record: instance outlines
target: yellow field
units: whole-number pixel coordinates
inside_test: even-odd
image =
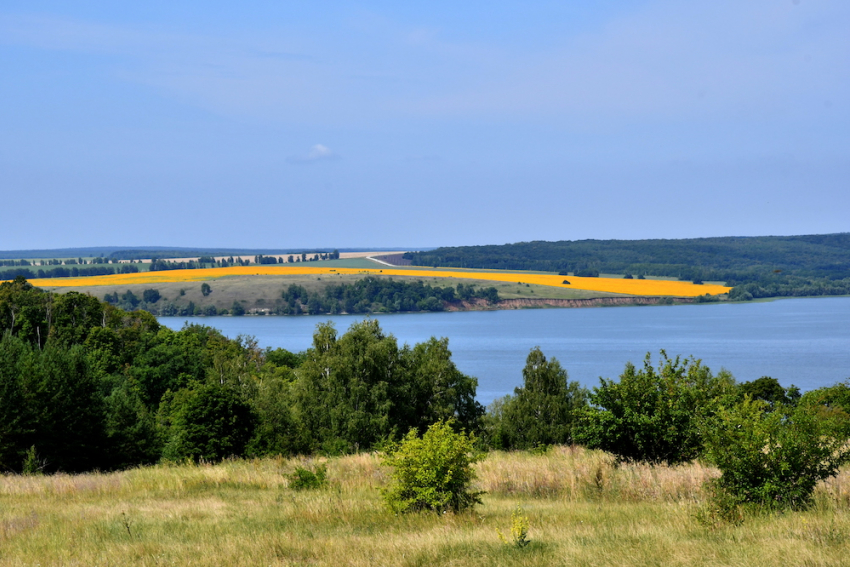
[[[185,270],[175,270],[74,278],[32,279],[31,284],[43,287],[66,287],[114,285],[151,284],[171,282],[186,282],[209,281],[223,277],[241,275],[320,275],[351,274],[474,279],[488,281],[515,282],[557,287],[645,296],[660,296],[693,297],[706,294],[716,295],[728,292],[731,288],[713,284],[695,285],[689,282],[662,280],[647,280],[612,278],[588,278],[513,272],[473,271],[454,271],[450,269],[364,269],[295,266],[290,265],[263,265]],[[571,283],[567,286],[562,283],[566,278]]]

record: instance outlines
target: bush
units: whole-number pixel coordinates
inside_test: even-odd
[[[707,457],[721,470],[722,476],[715,481],[714,489],[719,494],[730,497],[739,502],[754,504],[772,509],[803,509],[811,502],[814,489],[818,482],[835,475],[841,465],[848,460],[850,453],[843,427],[844,412],[830,412],[822,408],[801,406],[793,409],[780,405],[770,411],[767,402],[747,398],[740,404],[728,409],[721,409],[706,436]]]
[[[383,456],[383,463],[394,468],[391,474],[392,485],[383,492],[384,499],[392,511],[399,513],[428,510],[439,513],[462,511],[481,503],[481,492],[471,490],[471,484],[476,477],[471,465],[482,459],[482,455],[474,450],[475,435],[453,431],[451,421],[434,423],[420,439],[413,428],[397,446]]]
[[[640,371],[629,362],[618,383],[604,378],[590,396],[590,407],[585,410],[574,433],[576,440],[589,448],[604,450],[613,453],[623,460],[629,460],[675,464],[690,460],[698,456],[703,446],[701,419],[709,416],[735,392],[733,379],[727,372],[721,372],[715,376],[697,359],[670,359],[662,349],[658,368],[653,368],[649,353]]]
[[[327,469],[326,465],[319,465],[312,471],[303,467],[297,466],[292,474],[288,475],[288,483],[290,489],[297,490],[313,490],[323,488],[327,485]]]

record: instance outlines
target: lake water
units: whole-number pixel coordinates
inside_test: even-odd
[[[833,384],[850,377],[850,297],[793,299],[751,303],[568,309],[542,309],[377,315],[382,329],[408,345],[424,341],[432,336],[448,337],[453,359],[460,370],[479,379],[478,400],[485,404],[512,391],[523,382],[521,372],[530,349],[539,345],[547,357],[556,357],[574,380],[591,387],[598,384],[598,377],[617,378],[628,360],[639,366],[648,351],[656,362],[661,348],[671,355],[694,355],[715,372],[725,367],[741,382],[767,375],[778,379],[784,386],[795,385],[805,390]],[[309,347],[317,323],[332,320],[340,333],[364,316],[253,317],[158,318],[166,326],[178,330],[187,321],[213,326],[231,338],[241,334],[255,336],[260,345],[300,351]]]

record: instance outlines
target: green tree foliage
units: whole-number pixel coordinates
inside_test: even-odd
[[[122,469],[141,464],[152,464],[159,460],[162,450],[161,436],[156,424],[155,417],[145,405],[138,393],[129,382],[124,382],[110,392],[104,399],[105,413],[105,431],[107,448],[105,466],[110,469]]]
[[[573,443],[573,432],[579,412],[587,405],[588,392],[577,383],[568,381],[567,373],[556,359],[547,360],[538,346],[529,352],[523,372],[523,386],[515,389],[513,396],[507,396],[493,406],[489,417],[488,430],[489,443],[498,449],[524,449],[555,444]]]
[[[662,349],[658,369],[654,368],[648,352],[641,370],[628,363],[618,382],[602,378],[590,395],[590,407],[583,411],[576,434],[577,441],[589,447],[609,451],[622,459],[652,462],[680,463],[694,458],[700,453],[703,443],[700,425],[705,418],[711,415],[734,394],[734,381],[728,373],[722,372],[715,376],[697,359],[669,358]]]
[[[472,285],[458,284],[457,291],[451,286],[444,287],[427,285],[420,281],[408,282],[372,277],[368,277],[351,284],[334,284],[327,287],[321,292],[311,292],[301,286],[291,285],[282,293],[283,305],[274,311],[279,314],[300,314],[304,312],[314,315],[319,314],[428,311],[442,311],[447,304],[476,299],[483,299],[491,303],[499,302],[498,291],[494,288],[476,288]]]
[[[143,291],[143,301],[147,303],[153,304],[157,302],[161,298],[160,292],[156,289],[147,289]]]
[[[811,406],[821,406],[834,409],[839,409],[850,415],[850,378],[844,381],[834,385],[812,390],[803,395],[800,403]]]
[[[474,450],[475,435],[455,431],[451,423],[439,422],[429,427],[422,437],[418,436],[415,430],[411,430],[398,445],[384,455],[383,463],[393,468],[391,475],[392,485],[383,492],[384,499],[391,510],[397,513],[428,511],[439,513],[463,511],[481,503],[481,492],[472,490],[472,483],[476,478],[472,465],[483,457]]]
[[[42,351],[27,344],[17,350],[18,357],[14,362],[23,396],[23,421],[27,426],[19,438],[18,453],[35,445],[38,455],[45,461],[47,471],[79,472],[104,466],[103,451],[106,447],[104,435],[104,410],[99,385],[89,371],[84,350],[79,344],[69,348],[48,343]]]
[[[377,321],[367,320],[355,324],[340,338],[330,323],[319,325],[313,339],[313,347],[307,351],[305,360],[298,370],[295,392],[295,400],[306,441],[313,450],[344,452],[368,449],[411,428],[422,428],[441,418],[455,416],[462,427],[475,428],[482,409],[474,400],[476,381],[461,374],[451,362],[447,341],[432,340],[411,350],[406,346],[400,349],[394,336],[383,334]]]
[[[773,297],[792,297],[850,295],[850,277],[839,279],[831,277],[797,276],[789,274],[781,273],[779,274],[769,274],[760,278],[756,281],[738,284],[729,293],[729,299],[736,301],[745,301],[753,299]]]
[[[836,474],[839,468],[850,456],[845,424],[846,414],[841,416],[825,414],[805,405],[792,408],[779,405],[772,412],[765,401],[746,398],[743,402],[730,408],[720,408],[711,427],[707,428],[706,442],[707,456],[723,473],[714,486],[722,493],[740,503],[750,503],[769,508],[802,508],[810,504],[817,483]]]
[[[192,384],[164,399],[160,411],[165,428],[167,439],[162,456],[169,460],[182,460],[187,458],[195,460],[217,461],[232,456],[242,456],[253,433],[256,418],[250,405],[243,400],[238,390],[231,385],[208,382]]]
[[[21,372],[26,367],[25,362],[26,357],[31,356],[31,346],[7,332],[0,336],[0,470],[4,471],[17,470],[25,456],[26,445],[32,438],[32,433],[35,425],[32,421],[34,417],[27,406],[25,392]]]
[[[252,455],[286,455],[309,452],[309,446],[305,441],[298,423],[293,406],[294,400],[293,389],[295,377],[291,369],[285,368],[276,368],[263,376],[251,401],[253,409],[258,418],[256,429],[248,447],[248,453]]]
[[[770,409],[779,404],[787,406],[792,406],[796,405],[801,396],[799,389],[792,385],[788,388],[782,387],[776,379],[767,376],[763,376],[753,381],[741,383],[738,387],[739,391],[742,396],[748,396],[754,400],[761,400],[767,403]]]
[[[728,281],[744,283],[776,274],[780,278],[784,275],[837,279],[850,278],[850,232],[841,234],[767,237],[725,237],[667,240],[590,240],[547,242],[543,241],[523,242],[513,244],[438,248],[429,251],[406,253],[405,257],[422,266],[434,265],[473,268],[526,270],[573,273],[586,269],[612,274],[646,274],[681,278],[685,280]]]
[[[540,241],[498,245],[438,248],[433,250],[405,254],[415,265],[497,269],[546,271],[561,274],[638,274],[638,279],[643,279],[644,275],[675,277],[685,281],[723,281],[735,288],[730,293],[730,299],[743,300],[762,297],[787,296],[841,295],[850,294],[850,233],[824,235],[755,237],[728,237],[672,240],[593,240],[546,242]]]
[[[89,295],[73,292],[69,292],[55,296],[52,313],[53,324],[50,330],[50,335],[52,340],[61,344],[68,345],[83,344],[91,328],[104,325],[105,307],[99,300]]]
[[[3,331],[14,335],[31,344],[43,346],[47,340],[53,313],[53,295],[44,293],[21,277],[17,277],[14,281],[0,283],[0,325]]]
[[[201,291],[203,296],[206,297],[210,294],[212,290],[210,285],[208,283],[204,282],[201,286]]]
[[[377,322],[368,320],[353,325],[340,339],[331,324],[319,325],[313,339],[313,346],[307,353],[307,359],[300,368],[297,395],[303,423],[315,449],[322,449],[335,452],[367,449],[379,441],[397,434],[397,425],[391,415],[401,392],[402,368],[398,363],[398,347],[394,337],[384,335]]]
[[[400,406],[399,419],[423,434],[432,423],[450,420],[459,427],[473,432],[478,428],[480,419],[484,413],[484,408],[475,399],[478,380],[460,372],[452,361],[448,338],[439,338],[431,337],[428,341],[416,344],[412,349],[405,347],[400,353],[400,363],[406,374],[405,385],[398,402]],[[404,415],[410,416],[404,420]]]

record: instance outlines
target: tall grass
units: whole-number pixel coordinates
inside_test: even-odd
[[[850,556],[850,472],[819,486],[816,504],[810,511],[748,517],[743,525],[702,526],[694,517],[704,498],[700,485],[719,473],[698,463],[678,466],[617,465],[608,454],[561,446],[543,454],[493,453],[477,466],[480,488],[488,491],[483,504],[471,513],[454,515],[414,514],[394,517],[383,505],[378,491],[388,480],[377,456],[366,454],[330,459],[274,459],[229,461],[218,464],[155,466],[107,474],[36,476],[0,475],[0,565],[459,565],[843,565]],[[314,468],[325,463],[330,486],[322,490],[291,490],[286,483],[295,466]],[[517,504],[528,518],[530,545],[523,548],[502,544],[496,530],[508,533]]]

